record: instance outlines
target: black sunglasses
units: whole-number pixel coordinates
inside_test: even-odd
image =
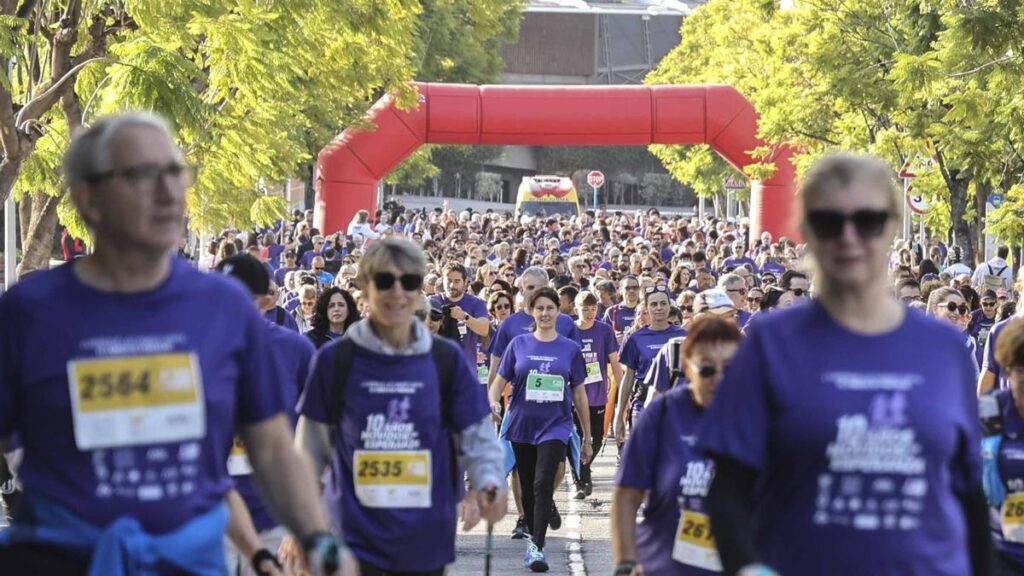
[[[790,292],[792,292],[794,296],[798,297],[802,297],[805,293],[809,292],[803,289],[790,289]]]
[[[852,222],[858,236],[862,239],[874,238],[882,233],[887,222],[892,216],[891,212],[884,210],[870,210],[866,209],[856,211],[850,214],[832,210],[809,210],[806,215],[807,220],[813,234],[821,240],[833,240],[842,236],[847,221]]]
[[[747,302],[750,303],[759,303],[763,300],[762,299],[761,297],[754,297],[748,296],[747,298]]]
[[[969,309],[966,304],[962,304],[958,305],[954,302],[947,302],[945,307],[950,313],[957,312],[961,315],[965,315]]]
[[[713,377],[718,374],[718,367],[711,365],[703,365],[698,368],[698,375],[703,378],[709,378]]]
[[[996,306],[997,303],[992,301],[983,301],[982,303],[981,301],[981,306],[987,308]]]
[[[404,274],[399,277],[391,273],[378,273],[373,276],[373,281],[376,288],[381,291],[385,291],[389,290],[394,286],[396,281],[400,282],[403,289],[408,292],[419,290],[423,284],[423,277],[415,274]]]

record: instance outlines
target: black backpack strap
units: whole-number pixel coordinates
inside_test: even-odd
[[[450,428],[453,419],[451,402],[452,392],[457,364],[464,361],[451,345],[442,338],[432,335],[432,342],[431,353],[437,372],[443,431],[447,437],[450,453],[450,471],[452,479],[453,495],[458,493],[458,483],[462,481],[459,475],[458,463],[453,431]]]
[[[276,318],[275,323],[279,326],[283,326],[285,319],[285,310],[281,307],[277,305],[276,309]]]
[[[355,344],[350,338],[342,337],[334,349],[334,363],[335,363],[333,392],[328,413],[330,417],[332,427],[338,424],[345,408],[345,391],[349,375],[351,371],[355,349]]]

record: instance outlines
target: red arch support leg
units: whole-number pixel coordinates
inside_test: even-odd
[[[420,94],[419,107],[406,113],[395,108],[389,96],[376,103],[367,116],[378,126],[375,131],[346,130],[319,153],[315,224],[325,234],[344,229],[358,209],[376,209],[376,184],[423,143],[513,145],[595,145],[708,144],[739,170],[755,161],[749,152],[766,144],[757,138],[757,115],[751,104],[736,90],[727,86],[484,86],[416,84]],[[795,170],[791,162],[792,150],[780,145],[773,156],[777,172],[768,180],[753,186],[751,224],[753,235],[766,230],[777,236],[797,237],[790,225],[795,202]]]

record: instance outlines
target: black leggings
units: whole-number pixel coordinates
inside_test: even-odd
[[[1020,576],[1024,575],[1024,567],[1014,561],[1009,559],[999,552],[994,552],[994,558],[992,576]]]
[[[430,571],[414,572],[400,572],[383,570],[359,558],[360,572],[361,576],[443,576],[445,570],[442,568]]]
[[[599,406],[590,406],[589,410],[590,418],[590,427],[592,442],[593,453],[595,457],[599,452],[603,444],[604,436],[604,423],[606,411],[606,406],[603,405]],[[574,479],[578,482],[587,483],[592,482],[591,469],[591,462],[583,463],[581,460],[579,477],[576,476],[575,468],[570,465]],[[576,429],[581,439],[581,442],[585,441],[582,428],[577,415],[574,410],[573,418]]]
[[[86,576],[88,572],[91,558],[60,548],[52,546],[32,544],[18,544],[10,547],[0,546],[0,573],[16,575],[77,576]],[[157,569],[157,573],[163,576],[189,576],[188,573],[162,563]]]
[[[566,457],[567,448],[565,443],[555,440],[549,440],[538,445],[519,443],[512,444],[521,486],[524,515],[534,543],[543,550],[553,501],[554,483],[558,466]]]

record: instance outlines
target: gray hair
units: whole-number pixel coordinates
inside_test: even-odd
[[[418,275],[422,277],[426,276],[427,261],[422,249],[416,244],[404,238],[390,238],[373,242],[364,254],[357,271],[356,284],[362,289],[366,289],[374,275],[390,266],[394,266],[403,274],[409,273]]]
[[[739,283],[745,283],[745,279],[741,276],[737,274],[733,273],[728,274],[724,275],[719,279],[718,286],[720,288],[727,288],[728,284]]]
[[[546,284],[550,279],[546,270],[539,266],[532,266],[523,271],[519,278],[524,278],[527,276],[533,276],[543,280]]]
[[[171,138],[171,131],[168,122],[163,118],[150,112],[132,112],[101,119],[75,135],[64,156],[62,170],[66,183],[71,184],[88,180],[101,173],[111,169],[109,143],[118,132],[127,127],[146,127],[158,130]]]

